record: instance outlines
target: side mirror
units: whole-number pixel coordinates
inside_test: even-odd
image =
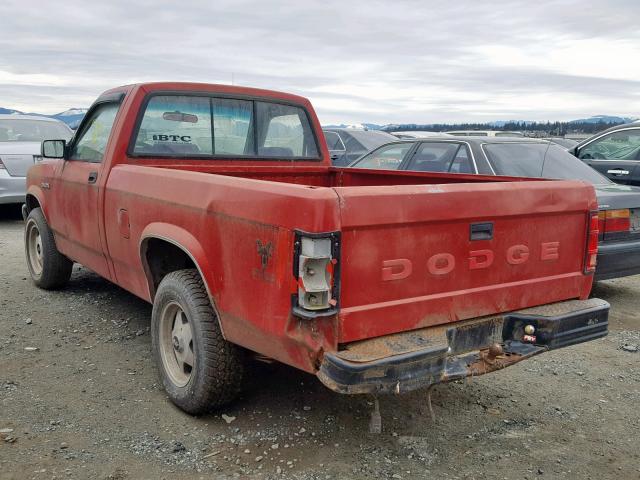
[[[56,158],[61,159],[65,157],[66,144],[66,140],[43,140],[41,148],[42,157],[49,158]]]

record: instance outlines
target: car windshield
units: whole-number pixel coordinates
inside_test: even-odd
[[[508,143],[484,144],[483,148],[493,168],[498,175],[584,180],[596,185],[613,183],[611,181],[557,145],[550,143],[515,143]]]
[[[71,138],[71,132],[66,126],[57,122],[40,120],[12,119],[2,119],[0,122],[0,142],[39,142],[50,139],[63,139],[67,140]]]

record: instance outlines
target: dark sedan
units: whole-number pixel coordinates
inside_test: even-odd
[[[393,135],[381,131],[350,128],[324,128],[323,130],[332,162],[333,166],[347,166],[361,156],[380,146],[396,139]]]
[[[443,137],[426,139],[400,140],[385,145],[365,155],[351,164],[351,168],[365,168],[514,176],[585,180],[593,184],[598,198],[600,213],[600,240],[596,281],[640,273],[640,188],[616,184],[570,154],[563,148],[549,141],[517,138],[465,137]]]
[[[599,133],[583,141],[568,151],[615,182],[632,185],[640,185],[640,123],[631,123],[616,126]]]

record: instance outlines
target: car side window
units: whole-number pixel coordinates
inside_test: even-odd
[[[383,169],[390,170],[397,170],[410,149],[413,147],[414,143],[406,142],[408,143],[394,144],[383,146],[367,155],[354,165],[352,165],[356,168]]]
[[[339,135],[336,132],[326,131],[324,133],[326,142],[328,147],[328,150],[333,151],[345,151],[346,149]]]
[[[134,149],[135,154],[160,156],[212,154],[212,138],[210,101],[208,97],[165,95],[151,97],[148,103],[137,134]]]
[[[472,162],[469,153],[468,149],[466,145],[460,145],[452,162],[449,168],[449,173],[476,173]]]
[[[640,160],[640,129],[630,129],[621,131],[613,132],[594,141],[579,150],[579,158],[584,159],[599,159],[622,160]]]
[[[452,162],[460,146],[458,143],[432,142],[422,142],[412,157],[408,166],[408,170],[428,172],[448,172]]]
[[[98,106],[91,114],[87,122],[82,126],[82,130],[79,135],[76,141],[72,144],[69,156],[69,160],[77,160],[95,163],[101,163],[115,118],[120,105],[119,103],[106,103]]]

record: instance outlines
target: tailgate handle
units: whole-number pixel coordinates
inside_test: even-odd
[[[470,224],[470,240],[489,240],[493,239],[493,232],[494,226],[493,222],[487,222],[485,223],[478,223]]]

